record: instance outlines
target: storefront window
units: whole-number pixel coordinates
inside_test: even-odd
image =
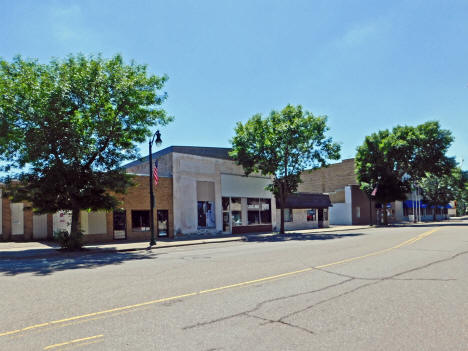
[[[324,220],[324,221],[328,221],[328,209],[324,208],[323,212]]]
[[[293,214],[292,209],[286,208],[284,210],[284,221],[287,222],[293,222]]]
[[[232,198],[231,199],[231,210],[236,211],[241,211],[241,198],[239,197],[234,197]]]
[[[264,224],[270,224],[271,222],[271,199],[260,199],[260,209],[261,223]]]
[[[242,224],[242,218],[241,211],[233,211],[231,212],[232,220],[232,226],[241,226]]]
[[[223,197],[222,200],[222,205],[223,211],[229,211],[230,205],[229,207],[230,203],[230,198],[228,197]]]
[[[150,211],[148,210],[133,210],[131,211],[132,219],[132,229],[135,231],[149,231],[150,229]]]
[[[251,225],[256,224],[260,224],[260,215],[259,208],[260,210],[259,199],[257,198],[248,198],[247,200],[248,214],[248,224]]]
[[[232,226],[241,226],[242,224],[242,213],[241,198],[239,197],[234,197],[232,198],[231,199],[231,214]]]
[[[316,221],[316,210],[314,209],[309,209],[311,210],[307,210],[307,221]]]
[[[198,201],[198,228],[211,228],[215,227],[215,217],[214,202],[210,201]]]

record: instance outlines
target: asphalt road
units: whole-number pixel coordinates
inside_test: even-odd
[[[459,222],[446,225],[372,229],[317,235],[293,235],[267,238],[257,241],[214,244],[139,252],[103,254],[70,254],[61,258],[0,261],[0,350],[288,350],[468,350],[468,222]]]

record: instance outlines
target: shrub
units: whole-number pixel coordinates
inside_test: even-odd
[[[71,250],[69,251],[77,250],[81,249],[83,244],[83,234],[80,230],[75,237],[72,237],[69,232],[65,230],[62,230],[54,232],[54,238],[56,242],[58,242],[62,249]]]

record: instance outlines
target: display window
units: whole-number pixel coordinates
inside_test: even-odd
[[[212,201],[198,201],[198,228],[213,228],[216,226],[215,217],[214,202]]]
[[[149,231],[150,229],[150,211],[148,210],[133,210],[131,211],[132,221],[132,229],[135,231]]]
[[[316,221],[316,209],[309,209],[311,210],[307,210],[307,221]]]

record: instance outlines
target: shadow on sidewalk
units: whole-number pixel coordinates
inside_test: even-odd
[[[91,253],[81,252],[63,253],[58,256],[46,257],[43,258],[25,257],[21,260],[4,258],[0,259],[0,275],[12,276],[25,273],[30,273],[39,276],[43,276],[52,274],[56,272],[77,269],[92,269],[109,265],[118,265],[127,261],[155,259],[161,254],[145,251],[139,251],[137,252],[116,252],[110,255],[109,252],[89,252]]]
[[[290,233],[284,234],[277,234],[269,236],[261,236],[251,235],[245,236],[244,241],[253,242],[273,242],[296,241],[331,240],[335,239],[339,239],[347,237],[354,237],[366,235],[362,233],[351,233],[329,234],[312,234]]]

